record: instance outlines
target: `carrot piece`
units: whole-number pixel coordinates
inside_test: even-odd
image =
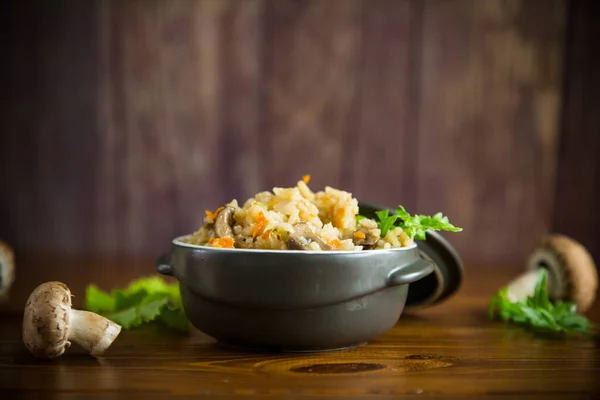
[[[353,236],[356,238],[361,239],[365,239],[366,235],[362,232],[361,231],[357,231],[355,232],[354,232]]]
[[[267,240],[270,234],[273,230],[274,229],[270,229],[266,231],[261,235],[262,239]]]
[[[302,181],[306,184],[308,184],[311,178],[311,175],[309,174],[307,174],[302,177]]]
[[[339,239],[335,238],[327,242],[328,244],[334,248],[336,248],[340,246],[341,245],[341,241]]]
[[[263,213],[264,212],[260,211],[259,216],[259,218],[253,230],[252,234],[254,238],[263,230],[267,222],[266,218]]]
[[[345,209],[343,208],[338,208],[337,210],[336,208],[333,218],[333,226],[336,227],[340,227],[342,224],[343,220],[345,216]]]
[[[214,213],[209,210],[206,210],[205,212],[208,217],[214,220],[217,216],[220,211],[224,209],[224,207],[222,206],[216,209]]]
[[[224,248],[233,248],[234,246],[234,239],[229,237],[225,237],[227,238],[210,238],[208,244],[213,247]]]

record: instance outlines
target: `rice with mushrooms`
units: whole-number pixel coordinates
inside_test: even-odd
[[[375,220],[364,218],[357,221],[359,211],[358,202],[351,193],[326,186],[323,191],[313,192],[308,186],[308,174],[293,187],[285,188],[276,187],[269,191],[261,192],[250,198],[241,206],[234,200],[213,212],[207,210],[202,227],[185,240],[191,244],[230,248],[322,251],[327,250],[360,250],[398,248],[412,245],[413,241],[398,227],[389,230],[384,238],[380,237],[381,232]]]

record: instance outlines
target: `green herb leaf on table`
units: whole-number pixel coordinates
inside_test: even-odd
[[[187,319],[182,309],[177,307],[169,306],[163,308],[161,313],[159,317],[161,322],[167,326],[173,329],[181,331],[187,331],[189,328],[189,324]]]
[[[596,327],[584,316],[576,313],[576,305],[571,302],[560,302],[552,303],[549,298],[546,285],[547,277],[547,271],[542,269],[533,294],[521,302],[511,302],[508,297],[508,287],[501,288],[491,299],[488,310],[489,317],[493,320],[498,319],[531,328],[537,331],[559,333],[569,333],[590,334]]]
[[[375,213],[378,219],[378,227],[381,232],[380,236],[385,237],[389,231],[399,226],[410,238],[420,240],[425,240],[427,230],[459,232],[463,229],[450,223],[449,219],[441,213],[437,213],[433,216],[421,215],[417,214],[413,216],[408,213],[401,204],[395,211],[396,213],[390,215],[389,210],[380,210]],[[359,221],[366,217],[358,214],[355,220]]]
[[[102,314],[107,318],[127,329],[141,325],[142,321],[138,311],[135,307],[130,307],[123,310],[112,312]]]
[[[153,276],[138,279],[132,282],[124,289],[113,289],[110,294],[102,290],[95,285],[91,284],[86,288],[85,308],[90,311],[105,316],[126,329],[137,327],[145,323],[156,321],[178,331],[189,332],[189,323],[182,309],[178,283],[169,284],[160,277]]]
[[[92,284],[87,286],[86,293],[86,308],[92,312],[101,314],[102,312],[109,311],[116,309],[116,298],[98,288],[98,287]]]

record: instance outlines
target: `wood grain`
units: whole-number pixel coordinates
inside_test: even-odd
[[[76,345],[61,357],[51,362],[34,361],[20,340],[20,316],[5,314],[0,332],[0,395],[22,398],[40,396],[62,399],[81,397],[92,398],[125,395],[129,398],[160,398],[185,395],[200,398],[353,398],[397,398],[402,395],[430,399],[438,398],[593,399],[600,394],[600,384],[597,379],[600,362],[600,354],[597,341],[572,337],[551,339],[536,336],[518,327],[488,320],[485,311],[491,294],[522,269],[509,266],[485,266],[467,275],[462,292],[435,308],[402,315],[396,326],[366,346],[345,351],[299,354],[245,352],[220,346],[211,338],[199,332],[186,336],[180,336],[152,326],[140,330],[124,331],[101,359],[90,358]],[[108,271],[127,270],[122,263],[106,263]],[[598,302],[589,314],[593,321],[599,322]]]
[[[425,1],[424,16],[421,100],[419,109],[418,202],[419,212],[430,213],[442,211],[469,234],[451,236],[459,251],[469,252],[473,259],[523,260],[540,234],[549,230],[552,211],[552,201],[561,92],[562,42],[564,2],[560,1]]]
[[[600,237],[597,233],[597,227],[600,220],[600,213],[598,205],[600,201],[600,160],[598,156],[600,152],[600,117],[597,111],[600,100],[600,55],[595,47],[600,40],[600,28],[595,20],[600,11],[600,4],[594,1],[576,0],[571,2],[570,15],[570,23],[567,39],[568,50],[566,59],[565,86],[565,96],[562,125],[563,133],[561,137],[558,164],[555,209],[553,216],[554,229],[572,236],[588,247],[596,260],[600,260]]]

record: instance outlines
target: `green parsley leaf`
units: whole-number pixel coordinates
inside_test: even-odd
[[[124,291],[116,289],[113,293],[115,298],[116,308],[119,310],[128,308],[136,305],[141,303],[149,293],[143,289],[133,292]]]
[[[379,220],[377,223],[381,232],[380,236],[384,237],[392,228],[399,227],[411,238],[419,240],[425,240],[427,230],[459,232],[463,229],[451,224],[446,216],[439,212],[432,216],[420,215],[416,215],[412,216],[406,211],[404,207],[400,205],[391,216],[387,209],[374,212]],[[357,222],[366,217],[361,215],[357,215],[356,220]]]
[[[168,297],[162,297],[164,298],[157,299],[140,305],[138,311],[142,321],[147,322],[153,321],[155,319],[161,314],[163,306],[166,306],[168,302]]]
[[[186,332],[189,328],[187,320],[181,308],[173,307],[170,306],[163,309],[159,317],[162,323],[168,327],[179,331]]]
[[[105,311],[110,311],[116,309],[116,299],[112,296],[104,291],[100,289],[95,285],[92,284],[87,287],[86,294],[86,308],[90,311],[96,313],[101,313]]]
[[[358,227],[360,220],[365,219],[366,217],[362,215],[356,215],[356,223]]]
[[[389,210],[383,210],[381,211],[377,211],[376,214],[379,219],[378,225],[381,231],[380,235],[382,238],[386,236],[388,232],[394,225],[399,216],[395,215],[389,215]]]
[[[401,205],[395,210],[402,220],[399,226],[406,232],[409,237],[419,240],[426,240],[426,233],[428,230],[437,231],[445,231],[458,232],[462,231],[462,228],[457,227],[450,223],[448,217],[444,216],[440,211],[433,216],[417,215],[411,216]]]
[[[180,331],[187,332],[189,328],[189,323],[182,308],[178,283],[170,284],[157,275],[134,280],[126,288],[114,289],[109,294],[91,283],[86,289],[85,309],[103,315],[126,329],[137,327],[145,323],[160,322],[173,329]]]
[[[109,313],[104,313],[105,317],[122,326],[123,328],[128,329],[142,324],[142,320],[140,316],[135,307],[130,307],[123,310],[118,311]]]
[[[389,214],[389,210],[385,209],[385,210],[376,211],[375,213],[379,219],[379,220],[383,222],[384,221],[388,218]]]
[[[596,327],[584,316],[576,313],[576,305],[571,302],[557,302],[553,304],[550,300],[547,291],[547,271],[542,269],[533,295],[520,302],[512,302],[507,298],[508,287],[501,288],[492,298],[488,308],[488,314],[491,320],[498,319],[527,327],[539,332],[590,334]]]

